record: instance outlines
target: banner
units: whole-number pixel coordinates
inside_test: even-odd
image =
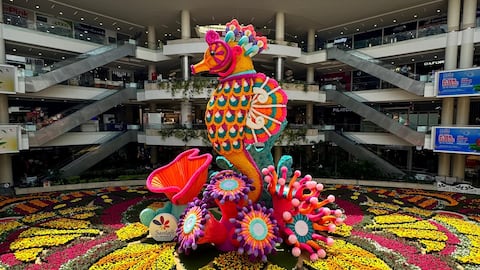
[[[435,83],[434,85],[437,98],[438,97],[466,96],[473,96],[480,95],[480,68],[469,68],[471,69],[466,69],[447,71],[443,71],[435,73]]]
[[[433,143],[432,148],[434,152],[458,153],[463,154],[467,154],[480,155],[480,127],[433,127],[432,129]]]
[[[19,152],[19,143],[21,138],[20,127],[21,126],[15,125],[0,125],[0,154],[12,153],[16,153]]]
[[[15,94],[18,86],[17,68],[15,66],[9,65],[4,65],[0,64],[0,94]]]

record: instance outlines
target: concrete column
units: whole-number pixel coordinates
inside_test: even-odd
[[[277,14],[276,12],[276,17],[275,28],[276,26],[275,39],[277,41],[284,41],[285,31],[285,16],[284,12],[278,12]]]
[[[274,165],[275,167],[278,163],[282,155],[282,147],[280,146],[274,146]]]
[[[309,126],[313,125],[313,103],[307,103],[306,106],[306,122],[307,126]]]
[[[187,10],[182,10],[181,13],[181,38],[184,39],[190,39],[191,37],[190,16],[190,12]],[[186,55],[182,56],[181,57],[181,67],[182,77],[185,81],[189,80],[190,76],[189,57]]]
[[[276,71],[275,73],[276,79],[279,83],[280,82],[283,80],[284,66],[284,62],[283,64],[284,59],[281,57],[277,57],[276,60]]]
[[[464,0],[463,3],[462,26],[462,39],[460,51],[460,68],[471,68],[473,65],[474,49],[474,45],[473,41],[474,37],[474,31],[476,24],[476,14],[477,0]],[[456,124],[458,126],[468,126],[470,107],[470,97],[459,97],[457,101]],[[466,155],[460,154],[455,154],[453,160],[453,170],[452,175],[460,180],[464,180],[465,176],[465,163]]]
[[[10,154],[0,154],[0,185],[9,184],[10,186],[13,185],[13,179],[12,160]],[[6,124],[9,122],[8,105],[8,97],[4,94],[0,94],[0,124]],[[5,64],[5,44],[3,36],[3,8],[0,4],[0,64]]]
[[[413,161],[413,157],[414,147],[409,147],[407,151],[407,162],[406,166],[408,171],[411,171],[412,169]]]
[[[190,72],[191,74],[189,63],[189,56],[185,55],[180,57],[181,65],[181,67],[182,77],[184,81],[188,81],[190,78]]]
[[[457,62],[458,48],[457,43],[460,18],[461,2],[460,0],[448,0],[448,7],[447,22],[448,28],[447,39],[447,43],[445,51],[445,70],[457,69]],[[448,126],[453,124],[454,102],[454,98],[442,98],[441,125],[443,126]],[[450,176],[450,170],[451,154],[444,153],[440,153],[438,163],[438,175],[445,176]]]
[[[153,50],[157,49],[156,29],[155,28],[154,26],[148,26],[148,33],[147,37],[148,41],[148,48]],[[155,64],[149,64],[148,67],[148,78],[149,80],[153,80],[154,79],[152,75],[157,73]]]
[[[192,128],[192,122],[193,118],[192,113],[192,102],[186,101],[182,101],[181,104],[181,124],[187,128]]]
[[[191,37],[190,17],[190,12],[187,10],[182,10],[181,13],[181,38],[184,39],[190,39]]]
[[[308,84],[313,84],[315,82],[314,75],[314,67],[309,67],[311,66],[307,67],[306,82]]]
[[[149,27],[148,25],[147,44],[149,49],[157,49],[157,44],[156,31],[155,26],[150,25]]]
[[[150,150],[150,163],[155,166],[158,162],[158,146],[156,145],[151,145],[149,146]],[[158,104],[153,103],[149,103],[149,113],[156,113],[157,105]],[[146,130],[146,127],[145,128]]]
[[[315,29],[310,29],[308,30],[307,41],[307,52],[314,52],[315,50]],[[311,84],[314,83],[314,67],[310,67],[310,65],[307,69],[306,80],[307,84]]]
[[[307,52],[314,52],[315,50],[315,29],[310,29],[308,30],[307,41]]]

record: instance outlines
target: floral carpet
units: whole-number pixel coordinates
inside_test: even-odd
[[[346,217],[345,224],[338,227],[334,235],[335,244],[325,247],[327,256],[314,262],[292,256],[290,247],[281,243],[274,255],[270,255],[267,262],[252,262],[234,252],[221,253],[209,245],[201,246],[187,256],[176,254],[175,242],[156,242],[149,235],[149,229],[139,221],[139,214],[143,209],[154,206],[165,199],[162,195],[149,192],[145,187],[119,187],[69,192],[59,192],[32,194],[25,196],[8,197],[0,196],[0,269],[218,269],[442,269],[480,269],[480,197],[466,194],[407,189],[391,189],[327,185],[321,194],[334,194],[336,206],[344,210]]]

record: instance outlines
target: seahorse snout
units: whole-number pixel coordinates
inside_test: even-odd
[[[209,71],[210,69],[210,67],[204,62],[206,61],[202,61],[194,65],[192,65],[190,66],[192,74],[194,75],[199,73]]]

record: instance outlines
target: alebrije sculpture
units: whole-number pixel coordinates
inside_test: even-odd
[[[171,210],[172,214],[178,218],[185,206],[195,198],[201,191],[208,178],[208,169],[212,160],[212,156],[208,154],[199,155],[200,149],[194,148],[185,151],[178,155],[173,161],[166,165],[156,169],[147,177],[146,185],[149,190],[155,193],[164,193],[172,204]]]
[[[210,182],[206,187],[202,199],[196,198],[193,202],[189,203],[185,211],[180,217],[177,233],[178,251],[188,253],[199,245],[209,243],[215,245],[220,251],[235,251],[247,254],[253,260],[257,259],[266,261],[267,255],[273,252],[276,244],[282,242],[276,220],[273,215],[273,210],[250,201],[244,207],[240,207],[248,198],[248,194],[253,190],[252,181],[245,176],[230,170],[223,170],[212,176]],[[212,202],[219,207],[222,215],[220,221],[216,219],[207,208]]]
[[[259,200],[262,189],[262,176],[260,171],[250,154],[245,147],[249,144],[267,141],[269,137],[279,132],[286,117],[286,110],[287,96],[275,80],[255,71],[253,66],[252,57],[267,48],[266,38],[257,36],[252,25],[242,26],[235,19],[226,25],[226,32],[223,39],[217,32],[212,30],[208,31],[205,38],[208,47],[201,62],[191,66],[192,73],[207,72],[219,75],[219,84],[213,92],[207,105],[205,116],[208,137],[212,144],[215,151],[226,158],[242,173],[252,179],[255,190],[249,194],[249,199],[255,202]]]
[[[265,176],[264,180],[268,183],[267,190],[271,194],[275,218],[279,225],[281,233],[287,244],[293,245],[292,254],[297,257],[300,256],[302,250],[308,252],[312,261],[325,257],[325,250],[316,241],[321,241],[329,246],[333,244],[333,240],[327,233],[335,232],[336,226],[343,224],[343,214],[341,210],[332,210],[326,207],[329,203],[333,203],[335,199],[334,195],[329,195],[326,199],[319,201],[321,191],[323,190],[323,185],[313,181],[310,175],[306,175],[302,179],[298,180],[301,175],[301,171],[295,171],[292,178],[287,183],[287,167],[282,167],[280,177],[275,170],[274,166],[270,166],[261,170]]]
[[[291,156],[283,156],[275,169],[271,152],[275,140],[285,127],[287,96],[276,81],[254,70],[251,57],[266,48],[266,38],[257,36],[252,25],[243,27],[233,19],[227,26],[224,38],[214,31],[207,31],[205,40],[209,43],[202,62],[192,66],[192,73],[207,71],[220,76],[220,83],[212,93],[205,115],[208,137],[217,153],[224,157],[218,160],[226,170],[211,173],[209,182],[204,186],[212,156],[207,154],[198,156],[199,149],[187,150],[178,156],[173,162],[154,171],[147,179],[147,186],[151,191],[165,193],[174,205],[186,205],[185,209],[179,218],[175,237],[178,243],[178,252],[188,253],[202,244],[212,244],[220,250],[226,252],[233,251],[247,255],[252,260],[266,261],[268,255],[274,252],[278,243],[285,242],[292,246],[292,254],[299,257],[302,251],[308,252],[312,261],[326,256],[323,246],[333,244],[333,239],[328,236],[339,225],[343,223],[343,213],[339,210],[330,210],[327,206],[335,200],[332,195],[319,199],[324,186],[312,180],[311,176],[307,175],[300,179],[300,171],[291,172],[292,160]],[[272,208],[265,207],[266,202],[257,203],[263,190],[268,193]],[[221,216],[218,220],[211,212],[211,208],[216,206],[221,210]],[[254,148],[255,143],[263,143],[264,149]],[[151,211],[145,213],[144,220],[149,217]],[[263,160],[257,163],[252,155]],[[266,167],[260,172],[258,164]]]

